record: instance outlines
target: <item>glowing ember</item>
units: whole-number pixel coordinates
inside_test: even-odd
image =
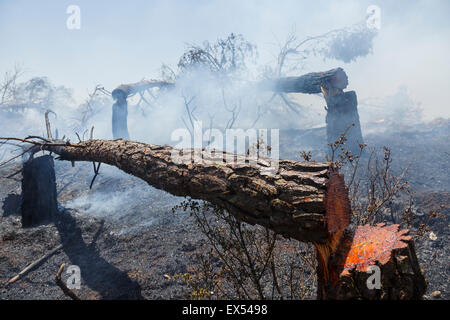
[[[398,231],[399,224],[385,226],[383,222],[374,226],[365,225],[363,226],[359,226],[355,232],[350,249],[345,260],[342,275],[349,275],[349,272],[354,269],[364,272],[368,270],[368,267],[376,262],[383,264],[387,263],[390,259],[393,250],[407,247],[407,243],[403,242],[411,239],[411,237],[406,235],[409,230],[404,230]]]

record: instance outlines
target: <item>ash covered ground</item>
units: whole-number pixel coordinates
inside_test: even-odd
[[[81,299],[184,299],[187,287],[172,278],[175,273],[190,272],[197,261],[196,255],[202,252],[207,242],[187,212],[178,211],[173,213],[171,209],[183,199],[155,189],[139,179],[124,173],[113,167],[103,166],[91,191],[89,185],[93,175],[91,163],[77,163],[73,168],[69,162],[55,161],[60,215],[55,223],[27,229],[21,229],[19,212],[20,208],[21,178],[19,174],[13,179],[0,178],[0,299],[68,299],[56,285],[54,281],[55,274],[62,263],[80,266],[82,276],[81,289],[75,291]],[[414,191],[415,209],[425,216],[433,210],[445,215],[429,221],[430,228],[416,247],[418,256],[428,282],[428,289],[424,299],[450,299],[449,227],[450,188],[449,173],[449,120],[435,122],[396,130],[392,127],[382,133],[367,134],[364,138],[371,147],[389,146],[392,151],[394,170],[400,170],[409,166],[408,177]],[[300,160],[299,150],[311,150],[315,159],[322,160],[326,152],[324,128],[309,130],[293,130],[280,132],[280,158]],[[62,242],[64,247],[15,283],[6,286],[7,281],[33,261],[39,258]],[[20,169],[19,163],[0,169],[0,176],[4,177]]]

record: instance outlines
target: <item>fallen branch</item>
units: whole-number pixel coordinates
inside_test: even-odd
[[[26,267],[14,277],[9,280],[7,284],[7,285],[15,282],[18,280],[38,265],[43,262],[63,247],[62,243],[49,252]]]

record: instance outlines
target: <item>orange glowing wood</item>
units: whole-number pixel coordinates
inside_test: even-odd
[[[366,225],[358,227],[355,232],[352,241],[350,245],[350,249],[347,254],[345,260],[343,260],[342,276],[349,275],[352,270],[363,272],[367,271],[370,265],[378,264],[383,265],[387,263],[391,259],[392,253],[395,249],[399,249],[407,247],[407,241],[411,239],[411,236],[406,235],[409,230],[398,230],[399,225],[398,224],[386,226],[383,222],[374,226]]]

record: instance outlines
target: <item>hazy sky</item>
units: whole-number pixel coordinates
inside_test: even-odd
[[[157,77],[161,62],[175,66],[187,43],[199,43],[207,39],[213,41],[232,32],[243,34],[250,41],[257,44],[262,62],[268,62],[277,51],[277,40],[282,41],[295,25],[299,38],[320,34],[329,30],[351,25],[364,19],[367,6],[374,4],[381,8],[381,29],[375,40],[373,54],[348,64],[338,61],[311,61],[306,72],[319,71],[341,66],[348,72],[350,84],[348,88],[356,90],[359,98],[387,96],[395,93],[399,86],[406,85],[414,100],[422,102],[428,119],[438,116],[449,117],[450,85],[449,46],[450,26],[450,0],[396,1],[364,1],[236,0],[210,1],[202,0],[174,1],[131,0],[127,1],[59,0],[22,1],[18,0],[0,0],[0,73],[10,70],[17,63],[23,65],[27,71],[25,78],[33,76],[48,76],[54,84],[74,88],[78,97],[84,95],[98,83],[111,90],[119,84]],[[68,15],[65,11],[69,5],[78,5],[81,10],[81,30],[70,30],[65,26]]]

